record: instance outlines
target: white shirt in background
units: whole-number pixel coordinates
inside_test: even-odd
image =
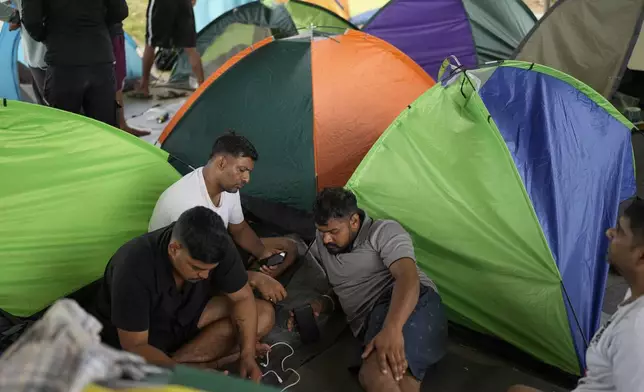
[[[191,208],[198,206],[202,206],[210,209],[216,212],[222,219],[226,228],[231,224],[241,224],[244,220],[239,193],[234,193],[222,192],[218,207],[215,206],[210,197],[207,189],[203,175],[203,167],[201,167],[186,175],[163,192],[157,202],[149,223],[149,231],[153,231],[169,225],[177,220],[182,213]]]
[[[631,303],[620,306],[605,327],[601,328],[594,336],[586,353],[587,373],[573,392],[644,392],[644,296]]]

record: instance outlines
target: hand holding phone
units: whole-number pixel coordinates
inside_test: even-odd
[[[285,252],[281,252],[276,254],[275,254],[265,259],[263,259],[259,261],[260,265],[264,265],[270,267],[279,265],[283,263],[285,259],[286,254]]]

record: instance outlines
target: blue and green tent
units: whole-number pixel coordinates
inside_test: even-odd
[[[608,242],[604,232],[615,224],[620,202],[636,194],[631,132],[633,126],[601,95],[579,81],[553,69],[529,63],[511,61],[468,71],[456,67],[400,114],[371,149],[346,185],[357,194],[360,205],[377,218],[395,218],[412,234],[420,267],[436,282],[453,321],[504,340],[544,362],[572,374],[583,374],[587,344],[599,326],[608,267],[606,260]]]

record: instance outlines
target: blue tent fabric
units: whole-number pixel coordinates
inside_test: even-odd
[[[9,32],[9,24],[0,22],[0,98],[19,100],[20,98],[19,86],[17,78],[17,67],[16,60],[18,53],[20,37],[18,31]]]
[[[254,1],[255,0],[198,0],[194,8],[194,12],[197,32],[201,31],[206,26],[212,21],[226,12],[235,8]]]
[[[137,51],[137,45],[135,41],[129,34],[125,33],[126,62],[126,80],[134,80],[142,78],[142,59],[139,55]]]
[[[570,327],[581,368],[585,368],[586,345],[599,326],[608,265],[606,261],[608,242],[604,232],[616,223],[619,202],[633,196],[636,192],[633,155],[629,129],[591,99],[569,83],[546,74],[513,67],[498,67],[481,89],[480,94],[506,143],[525,186],[561,275]],[[608,155],[605,151],[616,151],[620,156]],[[621,194],[616,194],[613,189],[621,189]],[[579,176],[581,166],[585,175]]]

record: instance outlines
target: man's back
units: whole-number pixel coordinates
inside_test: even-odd
[[[110,36],[108,30],[108,26],[120,22],[128,16],[128,9],[125,0],[23,0],[25,11],[23,18],[23,22],[34,39],[45,43],[48,50],[45,60],[50,65],[84,66],[105,63],[110,63],[114,61]]]

